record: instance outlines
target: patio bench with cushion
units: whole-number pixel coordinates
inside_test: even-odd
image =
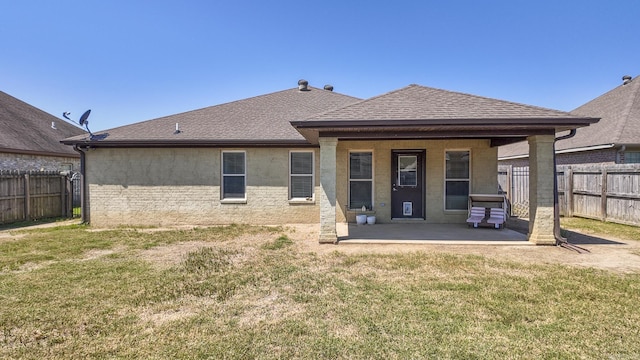
[[[493,224],[497,230],[504,227],[505,219],[505,209],[501,208],[491,208],[489,218],[486,223]]]
[[[471,207],[470,211],[469,212],[469,217],[466,222],[467,222],[468,226],[474,225],[472,226],[477,229],[479,223],[480,223],[484,220],[485,216],[485,208],[483,207]]]

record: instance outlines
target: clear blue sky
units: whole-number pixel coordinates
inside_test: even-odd
[[[568,111],[621,84],[623,75],[640,76],[640,1],[634,0],[426,0],[405,1],[323,0],[247,1],[85,0],[0,0],[0,90],[59,117],[67,110],[75,120],[87,109],[91,109],[90,129],[96,131],[294,87],[302,77],[313,86],[334,85],[335,91],[365,99],[412,83]]]

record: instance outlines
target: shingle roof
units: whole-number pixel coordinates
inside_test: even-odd
[[[506,120],[540,118],[569,118],[573,116],[565,112],[473,95],[427,87],[413,84],[403,88],[344,107],[340,109],[304,119],[308,121],[383,120],[478,119],[502,119]]]
[[[398,90],[352,104],[339,109],[291,122],[310,142],[317,143],[319,135],[337,137],[341,139],[418,138],[477,138],[490,139],[493,146],[519,141],[533,134],[544,134],[586,126],[598,120],[593,118],[587,118],[560,111],[473,95],[426,87],[418,85],[410,85]]]
[[[574,137],[566,140],[560,141],[556,144],[556,150],[577,149],[601,145],[630,144],[640,144],[640,79],[635,79],[625,85],[621,85],[575,109],[569,113],[576,115],[602,118],[599,122],[588,127],[579,129]],[[499,147],[499,157],[515,156],[528,154],[528,146],[526,142]]]
[[[307,142],[290,124],[291,120],[303,118],[347,105],[360,99],[319,88],[308,87],[309,91],[301,91],[295,88],[168,116],[107,130],[96,134],[109,133],[105,139],[98,142],[102,145],[173,145],[207,145],[240,143],[245,144],[291,144],[295,143],[306,144]],[[88,137],[82,136],[64,140],[68,144],[85,142]],[[177,123],[181,133],[174,134]]]
[[[562,144],[560,148],[570,148],[594,144],[615,143],[623,144],[640,143],[640,79],[636,79],[625,85],[621,85],[570,112],[574,114],[601,117],[601,121],[595,126],[580,130],[574,138]]]
[[[79,157],[78,153],[71,148],[60,143],[61,139],[85,133],[81,128],[77,127],[1,91],[0,92],[0,135],[0,151],[31,154]],[[51,126],[55,122],[55,129]]]

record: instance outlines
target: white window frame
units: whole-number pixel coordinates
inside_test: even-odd
[[[443,177],[444,181],[443,186],[443,207],[445,211],[450,212],[468,212],[468,202],[466,209],[451,209],[447,208],[447,182],[452,181],[467,181],[468,185],[468,192],[470,195],[471,191],[472,167],[472,154],[471,149],[467,148],[461,149],[445,149],[443,159],[444,163],[443,166],[444,175]],[[469,161],[468,178],[447,178],[447,152],[468,152],[469,156]]]
[[[309,150],[290,150],[288,159],[289,163],[289,203],[315,203],[315,151]],[[311,174],[292,174],[292,155],[296,153],[311,153]],[[292,182],[292,177],[308,177],[311,176],[311,192],[312,192],[310,197],[295,197],[292,195],[293,191]]]
[[[371,182],[371,209],[367,210],[372,210],[375,205],[374,199],[375,189],[375,155],[373,149],[353,149],[348,151],[347,165],[348,179],[347,189],[348,195],[347,203],[350,210],[361,210],[361,207],[355,208],[351,208],[351,182]],[[351,179],[351,165],[350,161],[352,153],[371,153],[371,179]]]
[[[220,169],[220,183],[220,195],[221,203],[246,203],[247,199],[247,155],[246,151],[242,150],[226,150],[221,152]],[[240,198],[224,198],[224,181],[225,177],[243,177],[244,183],[244,197]],[[244,171],[242,174],[224,174],[224,155],[229,153],[240,153],[244,154],[244,161],[243,165]]]

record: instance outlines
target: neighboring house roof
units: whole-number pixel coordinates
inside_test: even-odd
[[[640,79],[633,79],[592,100],[570,112],[575,115],[582,116],[598,117],[602,119],[598,123],[588,127],[579,129],[574,137],[566,140],[560,141],[556,144],[556,152],[571,152],[609,148],[621,145],[640,145]],[[516,144],[500,147],[499,152],[499,158],[528,157],[528,145],[525,141]]]
[[[62,139],[85,133],[82,129],[71,124],[7,94],[0,90],[0,138],[0,152],[54,156],[79,157],[78,153],[71,148],[60,143]]]
[[[522,140],[528,135],[585,126],[598,120],[550,109],[416,85],[410,86],[299,121],[291,123],[312,142],[316,141],[319,133],[328,136],[334,135],[343,138],[385,137],[405,138],[492,138],[494,145]]]
[[[291,120],[305,118],[312,115],[341,107],[360,100],[357,98],[309,86],[305,92],[295,88],[272,93],[178,114],[159,118],[96,133],[96,135],[108,133],[104,140],[99,141],[100,146],[167,146],[258,145],[308,145],[307,141],[290,124]],[[85,143],[89,141],[88,136],[80,136],[64,140],[65,144]],[[181,131],[177,134],[176,127]]]
[[[551,134],[558,131],[589,125],[597,120],[554,110],[415,85],[410,86],[365,100],[311,87],[306,91],[291,89],[121,127],[103,132],[99,140],[92,140],[86,135],[63,140],[65,144],[80,144],[84,146],[215,146],[303,145],[317,144],[319,135],[343,139],[360,139],[457,138],[491,138],[493,145],[516,142],[534,134]],[[176,134],[176,125],[180,131]]]

